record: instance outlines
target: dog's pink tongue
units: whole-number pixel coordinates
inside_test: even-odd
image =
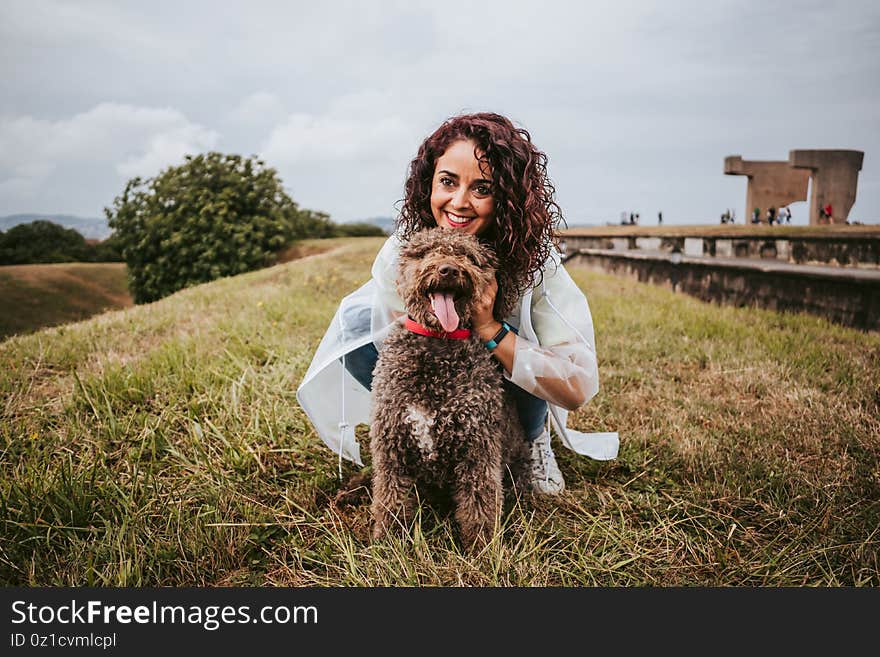
[[[454,306],[452,295],[444,293],[433,293],[430,295],[432,308],[445,332],[450,333],[457,329],[460,321]]]

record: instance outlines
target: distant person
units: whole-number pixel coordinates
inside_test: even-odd
[[[755,207],[753,211],[753,213],[751,223],[756,224],[760,223],[760,209],[761,208]]]
[[[662,211],[658,211],[658,225],[662,225],[663,219]]]
[[[634,225],[635,221],[634,220],[634,213],[631,212],[629,215],[629,223],[630,225]]]
[[[776,218],[776,208],[772,205],[767,211],[768,224],[772,226]]]
[[[635,213],[634,218],[634,222],[637,226],[639,223],[640,218],[639,213]]]
[[[791,222],[791,216],[792,216],[790,208],[787,206],[783,209],[784,211],[784,220],[786,224],[790,224]],[[780,218],[780,224],[782,219],[782,218],[782,214]]]
[[[729,222],[731,224],[735,223],[735,209],[733,209],[730,211]]]
[[[831,203],[827,203],[824,207],[825,216],[827,220],[827,223],[833,223],[833,211]]]

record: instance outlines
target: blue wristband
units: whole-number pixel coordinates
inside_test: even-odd
[[[503,338],[506,336],[509,331],[513,331],[516,335],[517,330],[502,320],[501,324],[502,326],[493,338],[484,343],[487,349],[491,351],[495,349]]]

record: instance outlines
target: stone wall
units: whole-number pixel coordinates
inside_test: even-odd
[[[596,236],[565,236],[566,251],[571,252],[585,248],[621,251],[636,251],[674,253],[679,252],[688,255],[702,255],[726,258],[734,257],[770,259],[795,264],[809,264],[832,265],[873,269],[880,269],[880,237],[795,237],[777,238],[762,236],[719,237],[715,236],[693,237],[628,236],[624,237]]]
[[[640,281],[660,285],[695,296],[703,300],[743,306],[754,306],[774,310],[812,313],[844,325],[867,330],[880,330],[880,278],[873,275],[869,278],[843,269],[826,274],[818,274],[813,271],[789,271],[766,269],[751,263],[734,263],[693,258],[676,253],[670,254],[651,254],[590,249],[567,256],[567,265],[584,266],[605,272],[630,276]]]

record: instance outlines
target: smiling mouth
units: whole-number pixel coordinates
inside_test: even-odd
[[[474,221],[477,217],[463,217],[452,213],[446,210],[445,213],[446,217],[451,226],[456,227],[463,227],[469,224]]]

